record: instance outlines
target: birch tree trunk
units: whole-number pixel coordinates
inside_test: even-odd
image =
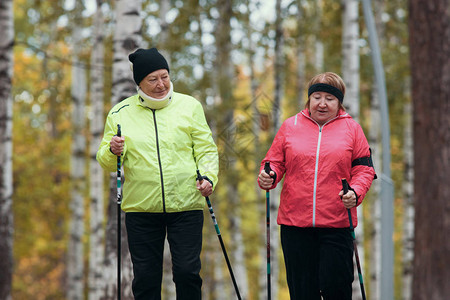
[[[67,299],[72,300],[80,300],[84,298],[84,246],[83,242],[84,228],[84,218],[85,214],[84,207],[85,204],[84,199],[86,189],[85,174],[85,162],[86,140],[83,132],[86,122],[85,116],[86,86],[87,86],[85,69],[80,65],[82,46],[82,28],[76,23],[72,33],[73,42],[72,61],[72,83],[71,87],[72,107],[72,124],[73,128],[71,158],[71,197],[70,208],[71,212],[70,233],[68,252],[67,275]],[[81,18],[82,3],[75,4],[75,19]]]
[[[89,256],[88,293],[89,300],[99,300],[102,294],[104,280],[103,275],[104,245],[104,236],[103,223],[105,215],[104,206],[104,182],[103,171],[96,159],[96,154],[102,138],[104,118],[104,95],[103,91],[104,75],[104,19],[101,6],[104,0],[97,0],[97,8],[93,19],[93,48],[91,56],[91,89],[90,93],[91,103],[90,126],[90,133],[91,137],[90,144],[90,244]]]
[[[232,239],[233,243],[226,247],[229,252],[230,260],[236,280],[239,284],[239,290],[242,298],[247,298],[248,291],[247,274],[244,255],[244,246],[241,228],[241,213],[238,209],[240,201],[240,196],[238,193],[239,174],[236,167],[237,159],[236,151],[239,151],[233,143],[233,137],[236,137],[236,124],[234,118],[234,113],[235,101],[232,92],[232,79],[234,75],[231,57],[231,26],[230,21],[233,15],[232,5],[232,1],[226,0],[218,0],[217,5],[219,16],[216,25],[216,44],[217,74],[221,110],[223,113],[221,127],[226,144],[225,148],[227,152],[225,155],[228,159],[228,164],[222,167],[227,168],[224,182],[222,184],[226,189],[228,207],[227,214],[229,221],[229,233]],[[229,298],[234,297],[235,292],[232,284],[229,284]],[[225,280],[230,280],[229,277]]]
[[[211,253],[211,257],[212,277],[210,281],[210,299],[217,300],[226,300],[227,294],[225,293],[223,267],[223,256],[218,246],[214,247],[214,243],[218,243],[216,237],[212,238],[210,234],[207,241],[212,244]],[[216,139],[219,150],[220,148],[219,142],[222,142],[221,137],[218,132],[222,129],[222,121],[218,116],[211,125],[212,132]],[[220,79],[212,80],[212,82],[214,93],[214,106],[219,109],[222,100],[220,96]],[[220,215],[220,207],[212,202],[216,216]],[[219,153],[219,165],[222,170],[224,157],[223,159],[222,153]],[[216,58],[216,64],[220,64],[220,60]],[[222,176],[220,186],[224,185]],[[217,72],[218,76],[222,72]],[[222,116],[219,112],[217,115]],[[216,48],[216,56],[218,51]],[[215,192],[217,194],[217,186]],[[216,113],[219,111],[216,108]]]
[[[202,291],[202,299],[207,300],[214,299],[212,297],[214,280],[213,275],[209,270],[214,270],[213,253],[210,248],[211,243],[212,239],[212,232],[209,230],[207,231],[208,226],[206,226],[204,232],[203,231],[204,237],[204,246],[202,252],[202,276],[203,280]],[[207,216],[205,211],[204,215],[204,219],[207,220]]]
[[[359,122],[360,107],[359,94],[359,47],[358,43],[359,35],[359,0],[343,0],[343,41],[342,46],[343,44],[342,55],[343,53],[342,69],[343,79],[346,86],[346,92],[344,104],[348,112],[355,121]],[[358,213],[358,220],[360,216]]]
[[[247,299],[249,292],[246,264],[245,257],[245,244],[242,235],[242,225],[241,214],[244,213],[242,209],[240,210],[236,210],[236,216],[230,220],[231,225],[230,230],[231,236],[229,240],[230,249],[233,249],[233,263],[232,268],[238,287],[240,294],[243,299]],[[234,203],[230,204],[237,208],[240,208],[239,202],[240,200],[240,196],[238,192],[237,183],[234,190],[230,188],[234,185],[231,185],[227,196],[231,199],[235,199]],[[230,277],[228,286],[231,291],[231,297],[235,297],[235,291],[231,279]]]
[[[372,211],[371,216],[372,226],[370,235],[371,243],[371,254],[369,257],[370,269],[369,267],[368,295],[370,295],[370,299],[379,299],[380,289],[381,259],[381,235],[381,226],[380,222],[381,216],[380,180],[374,180],[371,186],[370,190],[373,200],[371,205]],[[380,130],[381,126],[380,115],[380,109],[379,98],[375,88],[373,88],[370,106],[370,117],[371,121],[370,125],[368,141],[372,151],[372,157],[375,171],[381,170],[381,134]]]
[[[13,59],[14,32],[12,0],[2,0],[0,7],[0,46],[0,151],[0,271],[0,299],[11,300],[13,265],[13,219],[12,200],[13,188],[12,179],[13,175],[12,166],[12,127],[13,101],[11,91],[12,87]]]
[[[414,157],[413,148],[414,146],[412,134],[412,114],[411,103],[406,103],[404,109],[404,114],[406,121],[404,135],[404,145],[405,165],[403,189],[404,199],[404,210],[403,233],[403,245],[402,249],[403,257],[403,280],[402,293],[403,297],[402,300],[412,300],[413,259],[414,257],[414,204],[413,200],[414,190],[414,163],[413,159]]]
[[[275,9],[276,13],[275,28],[275,44],[274,53],[275,57],[274,62],[274,75],[275,89],[274,94],[273,113],[273,117],[274,135],[275,135],[282,123],[281,117],[281,113],[282,101],[284,94],[283,95],[284,65],[284,34],[282,25],[283,15],[281,4],[281,0],[276,0],[276,5]]]
[[[258,81],[256,77],[255,66],[255,56],[256,48],[253,35],[255,32],[253,28],[255,28],[251,21],[251,13],[256,11],[256,7],[252,6],[251,1],[245,1],[249,12],[246,16],[246,22],[248,45],[247,53],[249,70],[250,72],[250,85],[251,105],[250,105],[252,120],[251,119],[252,129],[252,133],[255,137],[253,141],[254,155],[254,168],[249,170],[255,175],[259,174],[261,159],[264,155],[263,150],[261,146],[260,137],[262,130],[267,130],[268,128],[261,129],[264,115],[259,111],[258,106],[262,97],[264,101],[263,93],[258,93]],[[254,190],[255,188],[256,209],[258,213],[258,227],[260,232],[264,232],[266,227],[264,222],[266,213],[265,214],[265,209],[263,192],[255,181]],[[259,286],[258,292],[260,300],[266,294],[266,270],[260,270],[258,278],[254,278],[253,285]],[[258,242],[259,250],[259,256],[261,259],[261,266],[265,266],[264,261],[266,258],[265,235],[261,234],[260,245]]]
[[[450,227],[450,185],[448,184],[450,176],[450,36],[450,0],[431,0],[427,1],[409,0],[409,37],[412,83],[414,146],[414,196],[415,216],[413,290],[412,300],[424,299],[431,300],[446,299],[450,294],[450,254],[450,241],[449,237]]]
[[[140,0],[115,0],[116,7],[115,11],[116,17],[116,21],[113,40],[113,77],[112,81],[113,85],[111,105],[114,105],[126,98],[136,93],[136,86],[134,82],[128,58],[128,55],[139,47],[142,42],[141,33],[142,21],[139,13],[143,7]],[[117,204],[116,173],[110,173],[110,189],[107,216],[108,214],[106,237],[104,272],[108,278],[105,278],[105,284],[103,296],[104,299],[112,299],[117,298],[117,247],[116,240],[118,227],[117,220]],[[132,267],[126,235],[126,229],[124,223],[124,215],[122,212],[121,227],[121,275],[122,273],[121,283],[122,299],[133,299],[131,287],[132,279]],[[124,177],[126,182],[126,174],[122,173]]]
[[[275,27],[275,46],[274,77],[275,85],[273,109],[273,138],[281,125],[282,100],[284,96],[283,89],[283,84],[285,75],[284,66],[284,33],[282,21],[284,13],[281,4],[281,0],[276,0],[275,7],[276,14]],[[271,292],[274,299],[278,298],[279,285],[278,287],[280,270],[279,257],[281,251],[279,235],[279,228],[276,221],[278,212],[281,186],[279,184],[276,188],[270,191],[270,250],[271,258],[270,262],[271,284]]]
[[[374,180],[371,187],[371,193],[373,196],[373,202],[371,205],[372,209],[371,220],[372,218],[371,245],[372,254],[369,258],[370,266],[368,293],[371,299],[380,299],[381,254],[381,200],[380,196],[381,182],[380,180]],[[380,101],[375,83],[372,88],[372,95],[370,105],[371,106],[370,115],[371,122],[369,132],[369,143],[372,150],[372,155],[375,171],[380,171],[382,159],[381,156],[382,149],[381,140],[381,124]],[[376,0],[373,6],[375,9],[374,16],[376,29],[379,36],[380,43],[383,43],[384,31],[384,26],[381,17],[385,9],[384,0]]]
[[[170,0],[160,0],[159,18],[161,30],[159,34],[158,45],[158,49],[160,52],[166,59],[170,68],[171,64],[171,59],[170,61],[171,56],[169,50],[167,48],[170,36],[169,25],[167,21],[166,16],[168,12],[170,9],[171,3],[170,5]]]
[[[224,259],[222,253],[221,254],[219,249],[215,252],[214,259],[214,266],[215,266],[214,270],[215,284],[213,290],[212,298],[210,299],[217,300],[226,300],[231,298],[229,293],[227,293],[224,280],[227,280],[226,277],[224,266]]]
[[[343,79],[346,85],[346,92],[344,104],[348,112],[356,122],[359,122],[360,109],[359,92],[359,84],[360,80],[359,75],[359,47],[358,43],[359,35],[359,0],[343,0],[343,48],[343,60],[342,67]],[[361,269],[364,270],[364,233],[363,204],[357,207],[358,225],[355,229],[355,233],[360,257]],[[355,263],[354,278],[352,286],[353,299],[357,300],[362,298],[360,290],[358,274]]]
[[[209,211],[205,210],[204,213],[204,222],[205,222],[203,234],[203,244],[204,242],[202,253],[202,271],[201,275],[203,280],[202,291],[202,299],[207,300],[214,300],[218,299],[214,295],[216,288],[216,281],[214,272],[217,268],[215,262],[215,258],[221,258],[219,251],[217,237],[212,222]],[[201,77],[200,81],[203,87],[212,83],[214,87],[217,87],[214,80],[210,83],[208,83],[209,79],[205,69],[206,61],[205,55],[207,46],[201,43],[199,46],[201,50],[199,56],[201,65],[203,69],[202,79]],[[205,7],[202,7],[201,11],[194,16],[199,25],[196,38],[201,41],[204,34],[202,25],[206,18],[204,11]],[[199,89],[199,100],[207,102],[206,100],[208,96],[206,89]],[[208,121],[211,128],[212,134],[215,140],[217,136],[214,119]],[[217,88],[213,88],[216,95],[218,95],[218,90]],[[208,110],[205,108],[205,113],[208,120]],[[216,206],[213,207],[216,211]]]
[[[251,174],[255,175],[259,174],[261,159],[265,155],[264,150],[261,146],[260,136],[262,131],[270,128],[263,122],[266,122],[267,112],[261,112],[258,107],[265,99],[265,95],[260,91],[258,91],[258,82],[255,65],[256,51],[257,45],[255,44],[256,40],[256,35],[260,34],[254,29],[258,26],[254,25],[252,13],[260,14],[259,9],[260,3],[248,0],[244,3],[247,7],[247,14],[245,15],[244,28],[246,28],[246,37],[248,41],[248,47],[246,50],[247,62],[249,70],[251,103],[250,105],[251,125],[252,134],[255,138],[253,140],[253,150],[254,148],[253,161],[254,165],[250,170]],[[261,234],[258,245],[259,258],[261,259],[261,269],[258,277],[251,280],[251,285],[258,287],[257,292],[257,299],[263,299],[266,295],[266,266],[265,262],[266,258],[265,234]],[[255,181],[254,189],[254,193],[256,201],[256,208],[259,218],[258,227],[261,233],[265,233],[266,223],[264,222],[266,213],[265,209],[263,192]],[[260,19],[256,19],[258,23]]]
[[[248,41],[248,48],[246,49],[247,61],[249,69],[250,82],[250,86],[251,104],[250,103],[251,115],[252,133],[255,137],[259,137],[261,129],[260,119],[261,117],[258,107],[258,97],[257,93],[258,83],[255,72],[255,65],[254,61],[255,57],[255,44],[253,40],[254,39],[253,35],[254,31],[250,16],[252,11],[255,11],[255,8],[251,5],[251,1],[247,0],[246,2],[247,10],[247,14],[245,18],[246,37]],[[260,143],[258,138],[253,139],[254,155],[254,163],[255,165],[253,171],[254,174],[258,174],[260,167],[260,159],[263,154],[260,148]],[[258,185],[255,185],[255,194],[257,199],[260,199],[262,194],[260,189]]]
[[[324,56],[324,47],[323,42],[319,39],[316,38],[314,47],[315,49],[315,60],[314,62],[316,70],[318,73],[323,72]],[[315,29],[314,33],[315,32],[319,33],[321,30],[321,24],[320,24],[322,17],[322,9],[323,3],[322,5],[323,0],[317,0],[315,5],[316,11],[315,21],[313,25]]]
[[[297,62],[297,72],[296,76],[297,88],[297,101],[300,112],[302,110],[306,101],[304,88],[305,84],[305,64],[306,66],[305,50],[306,40],[304,32],[305,16],[303,5],[303,0],[297,0],[296,2],[298,11],[297,16],[297,31],[298,31],[296,52]]]
[[[112,105],[116,104],[126,98],[136,93],[136,84],[134,83],[128,55],[142,45],[141,31],[142,25],[142,21],[139,13],[142,8],[141,0],[116,0],[116,12],[115,10],[116,22],[114,32],[113,43],[114,51],[113,55],[114,59],[113,70],[113,90],[111,102]]]

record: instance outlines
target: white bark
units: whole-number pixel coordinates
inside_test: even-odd
[[[13,68],[13,52],[14,36],[12,0],[2,0],[0,7],[0,46],[0,271],[0,299],[11,300],[12,279],[13,267],[13,218],[12,201],[13,188],[12,179],[13,175],[12,164],[12,117],[13,111],[12,106],[13,102],[11,93]]]
[[[212,299],[219,300],[226,300],[231,299],[230,295],[226,292],[225,283],[226,277],[224,273],[225,272],[224,265],[225,262],[219,246],[214,256],[215,260],[214,276],[216,280],[215,279],[214,294],[214,298]]]
[[[116,23],[114,28],[113,47],[113,75],[112,84],[113,86],[111,104],[113,105],[136,93],[136,84],[134,83],[128,55],[138,48],[142,43],[141,32],[142,20],[139,14],[142,8],[141,0],[117,0],[115,14]],[[105,279],[104,294],[104,298],[111,299],[117,297],[117,249],[116,239],[118,226],[117,221],[117,201],[116,174],[111,172],[110,177],[110,189],[109,200],[105,257],[104,274],[110,278]],[[121,228],[121,281],[122,299],[132,299],[131,283],[133,277],[131,259],[129,254],[124,221],[124,214],[122,213],[120,230]],[[122,176],[126,178],[126,174],[122,172]]]
[[[305,73],[306,59],[304,51],[303,46],[298,46],[296,55],[297,59],[297,95],[298,111],[301,111],[303,108],[307,99],[305,92]]]
[[[318,73],[323,72],[324,58],[324,46],[322,41],[318,39],[316,39],[314,49],[315,47],[315,59],[314,63],[316,70]],[[320,32],[321,28],[320,27],[320,21],[322,18],[322,0],[317,0],[315,5],[317,11],[315,19],[316,21],[314,25],[315,26],[315,30],[316,32]]]
[[[403,293],[402,291],[403,300],[412,300],[413,259],[414,257],[414,215],[415,215],[413,199],[414,189],[414,164],[413,145],[412,122],[412,112],[411,103],[406,103],[404,109],[404,115],[406,118],[406,123],[404,135],[404,145],[405,165],[403,189],[404,195],[403,247],[402,248],[403,256]]]
[[[248,299],[249,290],[247,276],[247,271],[245,257],[245,247],[243,238],[242,233],[241,218],[241,214],[237,213],[230,221],[233,225],[231,226],[235,229],[231,231],[232,237],[233,238],[229,239],[228,248],[233,249],[231,261],[232,268],[235,278],[237,284],[239,289],[240,294],[243,299]],[[235,205],[237,206],[241,198],[238,193],[237,189],[230,189],[228,194],[232,199],[236,199]],[[233,299],[235,294],[233,284],[229,276],[229,285],[232,290],[231,294]]]
[[[167,14],[170,9],[170,0],[161,0],[160,2],[159,17],[161,30],[159,34],[158,43],[158,49],[161,53],[166,59],[169,65],[170,68],[171,65],[170,54],[168,49],[167,48],[168,43],[170,37],[169,24],[166,17]]]
[[[372,216],[373,230],[371,235],[372,241],[371,251],[372,255],[369,257],[370,265],[370,282],[368,282],[370,287],[370,299],[379,299],[380,295],[381,256],[381,226],[380,222],[381,218],[380,180],[374,180],[371,187],[371,191],[373,196],[372,211]],[[371,147],[375,171],[381,172],[381,152],[382,147],[381,142],[381,134],[380,130],[381,126],[379,97],[378,96],[375,84],[373,87],[371,103],[370,116],[371,121],[369,133],[369,143]],[[383,25],[381,21],[381,15],[384,10],[383,0],[376,0],[373,6],[376,8],[374,16],[376,24],[376,29],[379,35],[381,41],[383,41],[384,31]]]
[[[302,31],[304,27],[303,27],[305,16],[303,6],[303,0],[296,0],[298,12],[297,15],[297,28],[298,32],[296,52],[297,62],[297,101],[299,109],[298,110],[302,110],[306,101],[305,93],[304,89],[305,83],[305,73],[306,59],[305,55],[306,39]]]
[[[359,34],[359,26],[358,22],[359,16],[359,12],[358,8],[359,4],[359,0],[343,0],[343,4],[344,8],[342,22],[343,20],[343,41],[342,43],[343,47],[342,52],[343,56],[342,67],[342,73],[344,81],[346,85],[346,91],[344,104],[349,114],[358,122],[360,113],[359,96],[359,48],[358,44]]]
[[[220,256],[220,253],[216,251],[218,244],[216,233],[208,210],[204,210],[203,248],[202,253],[202,273],[201,273],[203,281],[202,290],[202,299],[207,300],[215,300],[214,294],[215,286],[215,279],[214,274],[216,266],[215,261],[216,256]],[[195,16],[199,26],[197,33],[198,35],[197,39],[201,41],[204,35],[202,25],[201,27],[202,22],[206,17],[203,11]],[[200,63],[205,69],[205,55],[207,50],[204,44],[200,44],[201,51],[199,56],[200,58]],[[201,89],[198,96],[200,101],[206,101],[208,93],[205,89]],[[216,129],[214,120],[210,120],[210,125],[213,137],[216,139]],[[206,70],[203,71],[203,78],[199,81],[206,82]],[[213,89],[216,96],[218,93],[217,85],[215,85]],[[213,86],[216,81],[212,81]]]
[[[113,90],[112,103],[113,105],[136,93],[136,84],[134,83],[128,55],[138,48],[142,43],[141,30],[142,24],[142,20],[139,14],[142,8],[141,1],[137,0],[117,0],[116,3],[116,14],[115,12],[116,22],[114,32],[114,46],[113,82]]]
[[[281,0],[276,0],[276,4],[275,9],[276,13],[275,28],[275,45],[274,54],[275,58],[274,63],[274,75],[275,89],[274,93],[273,114],[273,131],[275,135],[282,123],[281,116],[282,100],[284,95],[283,90],[284,68],[284,36],[282,23],[283,19],[281,3]]]
[[[355,121],[359,122],[360,109],[359,88],[359,48],[358,44],[359,34],[359,26],[358,22],[359,14],[359,1],[355,0],[343,0],[343,39],[342,48],[343,60],[342,67],[343,79],[346,85],[346,92],[344,104],[348,112]],[[358,221],[358,225],[355,229],[355,233],[357,241],[362,273],[365,274],[364,267],[364,230],[363,205],[360,205],[357,209]],[[358,273],[354,262],[355,267],[354,274],[354,279],[352,287],[354,299],[362,299],[360,288]]]
[[[217,8],[220,16],[217,21],[216,26],[216,56],[218,68],[217,75],[219,94],[223,111],[222,123],[227,137],[222,136],[227,144],[226,147],[233,146],[228,140],[228,137],[236,136],[236,125],[234,117],[234,100],[232,90],[234,74],[230,51],[232,50],[231,37],[231,26],[230,22],[232,15],[232,4],[230,1],[220,0],[217,4]],[[226,188],[229,207],[227,214],[230,225],[228,229],[229,235],[233,237],[233,244],[227,244],[224,237],[224,242],[236,280],[239,284],[240,292],[242,297],[246,298],[248,292],[247,273],[245,265],[241,224],[241,216],[237,210],[238,204],[241,200],[237,192],[239,180],[236,180],[238,158],[234,149],[230,148],[227,152],[229,164],[223,167],[227,169],[226,175],[223,180],[222,186]],[[226,284],[228,298],[235,294],[233,285],[229,275],[223,279],[230,284]],[[220,221],[220,215],[218,217]]]
[[[277,224],[277,219],[280,195],[281,191],[281,186],[280,184],[275,188],[270,191],[270,257],[271,289],[272,299],[278,299],[278,294],[279,288],[278,284],[280,275],[279,276],[281,267],[280,265],[281,245],[280,240],[279,227]]]
[[[281,118],[282,114],[282,100],[284,96],[283,85],[285,74],[284,67],[284,33],[282,24],[283,16],[283,10],[281,0],[277,0],[275,4],[276,17],[275,24],[275,63],[274,77],[275,85],[273,111],[273,135],[274,137],[282,122]],[[279,236],[279,229],[276,220],[278,212],[280,192],[280,185],[276,188],[270,191],[270,251],[271,259],[270,263],[271,285],[271,293],[273,298],[277,300],[279,288],[278,285],[280,269],[279,260],[279,255],[281,251]]]
[[[71,168],[71,200],[70,207],[71,211],[70,234],[68,252],[67,275],[67,299],[73,300],[78,299],[83,299],[84,295],[84,261],[83,257],[84,251],[83,239],[84,231],[84,198],[85,184],[84,180],[85,176],[85,158],[86,140],[83,131],[86,122],[85,118],[86,76],[84,68],[79,64],[81,48],[81,28],[75,27],[73,33],[73,46],[72,83],[71,92],[73,105],[72,110],[72,127],[73,125]]]
[[[205,210],[204,212],[204,223],[203,238],[202,261],[202,277],[203,281],[202,290],[202,299],[204,300],[215,299],[211,297],[213,290],[214,278],[213,274],[214,266],[212,246],[213,244],[213,233],[211,229],[211,223],[209,215]],[[218,238],[214,237],[215,238],[214,243]]]
[[[258,108],[260,98],[261,94],[258,94],[258,81],[256,77],[255,64],[255,57],[256,47],[253,34],[255,33],[254,27],[251,16],[252,13],[258,13],[258,5],[250,1],[246,1],[248,12],[245,19],[246,37],[248,44],[246,51],[248,68],[249,68],[251,104],[250,103],[251,115],[251,126],[252,133],[255,138],[253,141],[254,165],[250,170],[253,174],[258,174],[260,169],[261,157],[263,154],[259,138],[261,133],[261,119],[262,115]],[[258,226],[263,233],[265,229],[265,222],[263,222],[265,213],[263,198],[263,192],[256,183],[254,186],[256,200],[258,204],[257,209],[260,216]],[[250,279],[250,284],[254,286],[256,285],[260,287],[259,293],[261,300],[265,293],[266,274],[265,270],[261,270],[258,277]],[[257,247],[258,251],[258,255],[261,259],[261,266],[265,266],[263,259],[265,260],[266,254],[266,247],[258,244]],[[245,300],[248,296],[249,291],[246,291]],[[261,242],[263,236],[261,234]]]
[[[104,184],[103,170],[96,160],[96,153],[100,143],[103,130],[104,98],[103,88],[104,76],[104,23],[102,10],[101,8],[102,0],[97,0],[97,9],[94,16],[93,33],[93,47],[91,59],[91,109],[90,132],[91,136],[90,147],[90,233],[89,268],[88,281],[88,296],[89,300],[98,300],[102,297],[103,283],[104,239],[103,223],[105,218],[104,203],[104,194],[103,190]]]
[[[371,255],[369,256],[370,266],[369,281],[368,283],[370,287],[370,295],[366,295],[372,299],[379,299],[379,289],[381,269],[381,244],[381,238],[380,234],[381,226],[380,222],[381,214],[380,185],[380,179],[373,181],[371,188],[371,194],[373,195],[371,207],[372,207],[372,212],[371,217],[373,225],[371,236]],[[371,122],[369,132],[369,141],[372,151],[372,157],[375,169],[378,173],[381,169],[381,155],[380,122],[379,99],[375,89],[372,92],[370,115]]]

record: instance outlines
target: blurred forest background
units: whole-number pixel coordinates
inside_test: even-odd
[[[306,100],[305,85],[318,72],[332,71],[342,75],[347,85],[345,104],[349,112],[362,126],[372,148],[376,172],[381,175],[381,136],[380,101],[376,88],[367,29],[360,1],[354,0],[233,0],[163,0],[159,1],[137,0],[0,0],[0,136],[1,140],[0,257],[0,299],[116,299],[116,204],[115,175],[103,172],[94,158],[102,135],[104,118],[111,106],[136,92],[127,56],[137,48],[157,47],[168,59],[175,91],[192,95],[202,102],[220,152],[220,181],[211,199],[242,296],[246,299],[266,299],[266,271],[265,196],[256,183],[259,165],[283,120],[301,110]],[[390,123],[391,180],[394,187],[392,237],[393,299],[442,299],[449,295],[450,219],[450,190],[448,182],[450,166],[450,91],[450,2],[446,0],[372,0],[372,7],[385,74]],[[381,207],[380,180],[376,180],[359,211],[358,241],[368,299],[382,299],[380,262],[383,254],[392,250],[380,247]],[[202,255],[203,299],[235,299],[234,291],[209,214],[205,208],[204,244]],[[278,190],[272,192],[272,287],[274,299],[289,299],[276,222]],[[131,299],[131,268],[123,224],[122,299]],[[175,299],[170,270],[170,259],[166,257],[163,299]],[[354,299],[360,299],[359,287],[355,279]]]

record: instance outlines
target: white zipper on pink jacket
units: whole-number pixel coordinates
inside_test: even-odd
[[[316,212],[315,214],[316,208],[316,199],[317,185],[318,167],[320,150],[320,146],[322,134],[322,128],[328,123],[336,119],[337,117],[334,118],[326,122],[325,124],[321,125],[319,124],[313,119],[308,115],[305,115],[302,111],[302,115],[309,119],[313,122],[316,123],[319,128],[319,136],[317,144],[316,159],[315,169],[314,176],[314,184],[313,205],[313,211],[312,226],[316,228],[316,222],[315,217],[316,219]],[[297,114],[295,117],[297,118]]]

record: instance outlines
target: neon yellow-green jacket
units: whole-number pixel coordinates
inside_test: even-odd
[[[140,105],[138,95],[127,98],[113,107],[108,114],[105,126],[103,139],[97,153],[97,160],[104,169],[110,172],[117,171],[117,157],[110,150],[110,140],[117,132],[117,124],[120,124],[122,134],[125,138],[124,150],[122,158],[124,174],[122,210],[126,212],[176,212],[192,210],[203,210],[206,201],[196,187],[196,170],[199,169],[202,176],[207,176],[213,183],[214,188],[218,183],[218,152],[200,102],[190,96],[174,92],[171,104],[159,110],[153,110]]]

